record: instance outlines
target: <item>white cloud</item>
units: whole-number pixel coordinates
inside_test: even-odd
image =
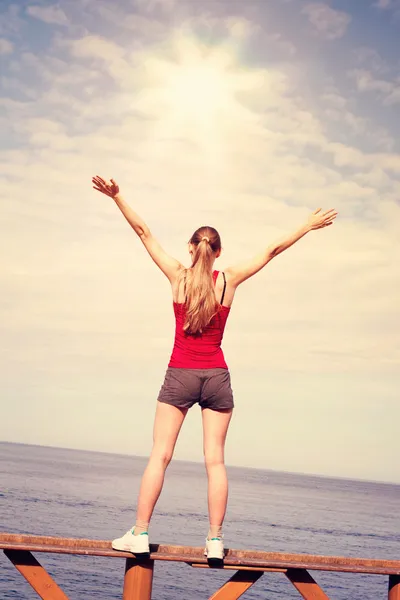
[[[99,36],[89,35],[77,40],[74,40],[69,43],[72,55],[79,58],[99,58],[105,61],[113,61],[121,59],[124,54],[123,48],[118,44]]]
[[[380,11],[384,11],[394,16],[394,22],[396,23],[400,15],[400,0],[376,0],[372,5],[372,7]]]
[[[0,13],[0,35],[5,35],[19,33],[22,28],[24,23],[20,16],[21,8],[16,4],[9,4],[4,12]]]
[[[383,97],[383,103],[386,105],[392,105],[400,102],[400,86],[398,82],[391,80],[377,79],[370,71],[366,70],[354,69],[347,74],[356,81],[357,89],[362,92],[376,92]]]
[[[324,113],[328,119],[337,123],[343,124],[351,129],[354,133],[359,134],[365,133],[369,122],[364,118],[359,117],[350,111],[344,109],[340,110],[340,97],[334,96],[330,94],[325,94],[322,99],[329,104],[324,110]]]
[[[271,40],[276,47],[284,53],[292,57],[294,57],[297,53],[297,49],[295,44],[287,39],[284,38],[281,33],[276,32],[265,36],[270,40]]]
[[[346,12],[334,10],[327,4],[317,2],[308,4],[301,10],[306,15],[311,23],[316,29],[320,35],[329,40],[333,40],[342,37],[346,32],[348,26],[351,20],[351,16]]]
[[[26,10],[27,14],[48,24],[68,25],[68,20],[63,10],[59,6],[55,5],[42,6],[34,5],[29,5]]]
[[[141,38],[146,38],[147,42],[152,38],[159,39],[165,32],[165,27],[163,23],[156,19],[157,13],[153,17],[137,12],[129,13],[117,6],[111,6],[109,3],[97,2],[92,8],[101,18],[119,28],[126,29],[135,32],[136,38],[135,40],[136,46],[139,46]]]
[[[377,0],[374,4],[374,6],[381,9],[385,9],[389,8],[392,4],[392,0]]]
[[[0,38],[0,55],[4,55],[12,53],[14,49],[14,45],[8,40],[4,38]]]
[[[396,85],[386,97],[384,100],[384,104],[389,106],[390,105],[396,104],[400,103],[400,85]]]
[[[386,61],[382,57],[376,49],[371,47],[361,46],[363,47],[356,48],[353,52],[353,54],[357,63],[364,66],[367,70],[372,71],[376,73],[384,74],[388,72],[390,68]]]
[[[171,11],[177,6],[179,0],[133,0],[133,3],[137,8],[146,12]]]
[[[355,70],[349,73],[355,80],[357,85],[358,90],[363,91],[377,91],[383,93],[388,93],[392,91],[394,85],[392,82],[383,80],[377,79],[372,75],[372,73],[366,70]]]
[[[237,17],[231,17],[225,20],[227,28],[231,35],[235,38],[242,39],[246,39],[260,31],[260,27],[255,23],[243,18]]]

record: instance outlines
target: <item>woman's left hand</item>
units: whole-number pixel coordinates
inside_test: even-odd
[[[314,230],[323,228],[332,225],[338,213],[335,209],[331,209],[321,213],[321,208],[317,208],[311,215],[308,220],[308,226],[310,230]]]
[[[114,198],[119,192],[119,187],[117,183],[111,178],[109,183],[105,180],[99,176],[92,177],[93,188],[110,197]]]

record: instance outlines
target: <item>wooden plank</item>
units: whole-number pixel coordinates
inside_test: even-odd
[[[208,600],[236,600],[242,596],[263,574],[263,572],[251,571],[238,571],[216,592]]]
[[[68,598],[51,577],[30,552],[26,551],[4,550],[4,553],[32,587],[43,600],[68,600]]]
[[[254,571],[261,572],[259,571],[266,572],[277,572],[286,573],[287,569],[273,568],[266,567],[262,568],[258,567],[254,567],[240,566],[240,567],[232,565],[224,565],[221,567],[211,567],[207,564],[193,563],[188,563],[190,567],[198,568],[227,570]]]
[[[123,600],[151,600],[152,584],[153,580],[154,562],[153,560],[148,560],[140,562],[132,558],[127,558],[125,571],[123,593]]]
[[[299,592],[305,600],[329,600],[328,596],[325,594],[309,573],[304,569],[288,569],[285,575]]]
[[[360,558],[267,552],[238,550],[228,549],[224,561],[226,565],[241,567],[266,568],[275,568],[284,569],[288,568],[343,572],[395,575],[400,575],[400,560],[393,561]],[[50,552],[66,554],[79,554],[117,558],[122,557],[126,558],[128,554],[112,550],[110,541],[33,536],[0,533],[0,548],[23,550],[34,552]],[[151,544],[151,559],[169,561],[199,563],[206,563],[203,553],[203,547],[193,547]]]
[[[389,577],[389,583],[388,600],[400,600],[400,576],[396,575],[392,575],[390,576]]]

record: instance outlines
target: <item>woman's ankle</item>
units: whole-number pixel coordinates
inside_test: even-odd
[[[149,522],[146,522],[141,520],[137,520],[133,529],[133,534],[136,535],[140,535],[140,534],[148,532],[149,524]]]
[[[215,538],[222,538],[222,525],[211,525],[210,523],[209,533],[208,531],[208,536],[207,536],[209,540]]]

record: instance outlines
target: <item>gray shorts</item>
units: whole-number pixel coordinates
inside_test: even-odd
[[[225,410],[232,409],[234,405],[229,370],[222,368],[196,369],[178,368],[169,367],[166,372],[165,379],[158,397],[158,401],[173,405],[179,408],[184,409],[192,407],[197,401],[202,408],[209,408],[215,410]]]

